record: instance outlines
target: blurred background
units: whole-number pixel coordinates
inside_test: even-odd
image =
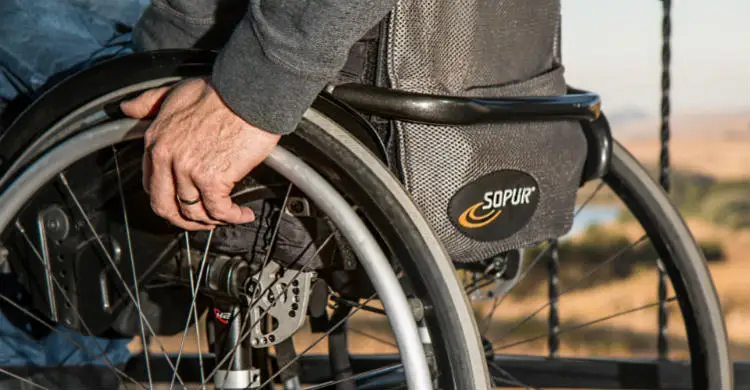
[[[734,358],[750,359],[750,192],[750,22],[750,2],[743,0],[725,0],[714,2],[699,0],[672,1],[671,144],[672,186],[671,197],[677,204],[709,260],[714,281],[720,293]],[[569,84],[599,93],[615,137],[656,175],[659,155],[659,125],[661,82],[662,3],[654,0],[563,0],[563,59]],[[638,261],[653,261],[646,252],[632,256],[611,279],[560,300],[560,316],[563,323],[601,316],[609,311],[655,300],[657,292],[656,272],[652,266],[639,272]],[[645,353],[652,354],[656,346],[657,313],[655,308],[599,324],[586,335],[583,328],[575,339],[571,336],[562,349],[608,349],[612,354]],[[632,240],[640,234],[621,205],[601,193],[577,218],[573,233],[586,237],[582,242],[568,243],[569,249],[594,255],[603,241]],[[675,318],[667,329],[676,349],[680,343],[682,321]],[[533,288],[528,281],[529,298],[518,299],[519,305],[530,299],[546,300],[546,288]],[[565,275],[566,265],[561,263],[561,288],[574,275]],[[537,286],[544,286],[545,272],[539,272]],[[623,345],[611,345],[610,340],[620,340]],[[676,309],[669,316],[680,316]]]

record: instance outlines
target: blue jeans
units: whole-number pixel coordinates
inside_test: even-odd
[[[139,18],[149,0],[1,0],[0,5],[0,98],[11,101],[20,95],[31,97],[54,76],[84,67],[96,60],[130,51],[130,29]]]
[[[140,16],[149,0],[0,0],[0,103],[20,99],[33,100],[42,87],[73,71],[83,68],[98,60],[131,52],[130,30]],[[66,336],[51,332],[8,305],[1,305],[0,310],[0,366],[37,366],[103,364],[102,359],[94,357],[104,351],[113,364],[122,364],[131,356],[126,346],[130,339],[113,339],[86,337],[59,327]],[[0,294],[23,303],[24,295],[13,275],[0,275]],[[67,339],[72,339],[86,349],[79,348]]]

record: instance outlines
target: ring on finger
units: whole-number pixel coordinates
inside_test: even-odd
[[[178,203],[179,203],[183,205],[189,206],[198,204],[201,200],[200,198],[197,198],[193,200],[184,199],[182,198],[178,195],[177,198]]]

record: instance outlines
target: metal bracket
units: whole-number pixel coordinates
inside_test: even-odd
[[[277,263],[272,261],[258,274],[254,276],[256,290],[265,293],[260,297],[254,297],[258,302],[252,309],[251,314],[253,321],[258,323],[251,330],[251,345],[256,348],[263,348],[280,343],[293,335],[304,323],[306,316],[312,282],[315,272],[302,272],[294,270],[284,269]],[[272,318],[270,325],[258,320],[266,314]],[[271,327],[264,329],[265,324]]]

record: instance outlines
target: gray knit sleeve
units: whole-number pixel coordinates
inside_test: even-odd
[[[346,61],[350,47],[380,21],[393,7],[396,0],[153,0],[136,26],[134,36],[137,47],[142,50],[191,47],[209,49],[223,48],[215,64],[212,81],[223,100],[235,113],[252,125],[273,133],[284,134],[293,131],[305,111],[327,83],[333,80]]]
[[[244,18],[238,24],[214,66],[213,83],[226,104],[238,115],[255,126],[273,133],[284,134],[293,131],[303,114],[327,82],[331,81],[344,64],[351,46],[383,18],[393,7],[395,0],[251,0]]]

